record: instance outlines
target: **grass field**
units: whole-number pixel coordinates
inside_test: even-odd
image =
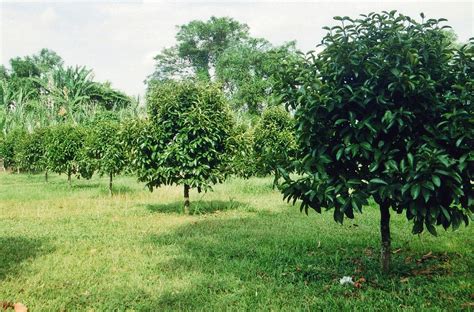
[[[393,253],[393,273],[388,276],[380,275],[378,266],[379,218],[376,207],[366,207],[364,214],[341,225],[335,224],[330,213],[304,215],[297,208],[284,203],[280,194],[271,187],[271,179],[230,180],[206,195],[191,191],[191,216],[181,215],[182,188],[164,187],[150,193],[132,177],[120,177],[115,184],[116,193],[111,199],[107,194],[107,179],[75,180],[69,189],[65,176],[52,176],[49,183],[44,183],[41,175],[0,174],[0,302],[22,302],[32,311],[80,311],[247,310],[356,310],[360,311],[413,310],[472,310],[474,299],[474,227],[462,227],[456,232],[440,230],[438,239],[427,234],[412,236],[411,227],[402,216],[394,216],[392,224]],[[341,276],[353,276],[356,280],[362,278],[360,288],[338,284]]]

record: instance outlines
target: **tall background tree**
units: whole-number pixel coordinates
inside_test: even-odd
[[[151,75],[150,80],[166,80],[172,78],[186,78],[195,77],[202,80],[209,81],[213,77],[216,70],[216,64],[224,51],[228,48],[244,40],[249,37],[248,26],[228,17],[217,18],[212,16],[208,21],[195,20],[183,25],[179,26],[176,36],[177,44],[173,47],[164,49],[161,54],[154,58],[157,62],[155,72]]]
[[[147,78],[148,86],[157,81],[194,79],[199,80],[217,82],[230,101],[233,109],[241,114],[259,115],[265,107],[272,104],[270,98],[273,82],[271,78],[281,60],[296,54],[295,43],[289,43],[279,47],[274,46],[264,39],[251,37],[249,33],[249,27],[245,24],[228,17],[211,17],[208,21],[202,21],[196,20],[180,26],[176,35],[177,45],[163,49],[155,58],[156,63],[154,72]]]
[[[420,22],[393,11],[363,15],[359,18],[334,17],[341,24],[330,28],[322,43],[324,50],[317,55],[309,54],[303,61],[287,64],[281,72],[281,99],[296,111],[297,137],[302,149],[297,171],[300,177],[292,180],[288,174],[283,189],[285,198],[296,200],[301,199],[301,209],[307,211],[309,207],[320,213],[322,208],[333,208],[335,221],[342,223],[345,216],[351,219],[372,197],[379,206],[381,217],[381,262],[383,271],[388,271],[390,260],[390,211],[406,214],[407,219],[413,221],[413,234],[419,234],[425,229],[436,236],[436,225],[456,229],[463,221],[467,225],[474,209],[473,175],[474,163],[473,85],[474,61],[473,41],[458,50],[453,45],[442,24],[444,19],[426,19],[422,13]]]

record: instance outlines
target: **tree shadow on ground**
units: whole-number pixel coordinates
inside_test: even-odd
[[[126,185],[113,185],[112,190],[113,195],[127,194],[136,193],[137,191],[137,190],[133,188]],[[107,190],[108,192],[108,187]]]
[[[95,189],[99,187],[100,187],[100,183],[94,183],[80,182],[74,181],[76,182],[75,184],[73,180],[71,187],[73,189]]]
[[[387,276],[380,273],[378,257],[378,245],[372,245],[364,239],[367,233],[351,233],[351,228],[345,233],[324,233],[310,224],[296,227],[292,220],[279,215],[259,214],[253,216],[227,219],[225,220],[209,219],[186,225],[171,233],[147,236],[146,241],[159,250],[173,248],[179,251],[168,261],[160,264],[160,270],[175,277],[182,275],[183,283],[188,283],[188,287],[180,290],[172,289],[162,294],[155,305],[165,309],[194,308],[204,308],[198,305],[204,303],[211,309],[226,309],[230,307],[237,309],[280,309],[285,306],[304,307],[316,308],[329,303],[328,309],[340,307],[347,298],[354,296],[351,300],[360,300],[360,293],[368,289],[381,295],[391,292],[401,296],[406,290],[406,286],[399,281],[408,272],[413,273],[413,264],[404,262],[406,255],[394,255],[392,265],[393,274]],[[346,287],[339,285],[339,279],[343,276],[352,276],[356,279],[362,277],[366,280],[361,290],[355,287]],[[469,280],[462,271],[451,274],[440,272],[443,278],[437,285],[437,289],[443,289],[443,282],[451,284],[453,279]],[[426,252],[418,250],[409,253],[415,257],[420,257]],[[354,305],[363,308],[369,304],[362,300]],[[324,294],[330,295],[332,302],[325,301]],[[423,283],[430,280],[425,276],[421,276]],[[420,269],[429,264],[421,264]],[[195,276],[190,282],[190,276]]]
[[[34,239],[23,237],[0,237],[0,281],[4,279],[8,276],[17,274],[20,267],[23,262],[33,259],[46,252],[45,246],[43,240]]]
[[[223,211],[234,210],[239,208],[248,206],[249,205],[233,200],[226,201],[218,200],[201,200],[192,202],[191,203],[189,211],[191,215],[196,215],[214,213],[219,211]],[[154,213],[183,213],[183,207],[184,203],[180,201],[166,204],[149,204],[145,207],[150,211]]]
[[[124,185],[113,185],[112,190],[112,194],[113,196],[120,195],[128,194],[132,194],[137,192],[137,190],[131,187]],[[98,188],[100,196],[102,196],[109,195],[109,191],[108,186],[107,186],[103,184]]]

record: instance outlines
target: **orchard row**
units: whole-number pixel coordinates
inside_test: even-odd
[[[390,216],[393,212],[404,215],[413,225],[413,234],[419,234],[426,230],[437,236],[437,227],[457,229],[462,223],[469,224],[474,212],[474,38],[462,45],[455,45],[444,24],[445,19],[426,19],[421,13],[419,21],[395,11],[372,13],[355,18],[335,17],[339,25],[323,28],[328,31],[321,42],[322,49],[319,53],[297,54],[274,54],[270,74],[263,74],[266,84],[257,89],[263,93],[252,98],[259,104],[262,94],[270,93],[277,106],[267,110],[254,128],[249,130],[244,125],[236,123],[224,91],[234,90],[225,83],[218,86],[210,82],[209,64],[200,65],[194,78],[175,81],[162,73],[174,75],[175,71],[159,71],[156,80],[149,83],[146,100],[148,113],[147,119],[128,120],[118,123],[105,118],[82,127],[63,125],[38,130],[31,134],[8,134],[3,143],[3,156],[7,166],[33,171],[51,171],[89,178],[94,171],[111,177],[125,170],[131,171],[151,189],[172,184],[184,186],[185,210],[189,207],[189,189],[207,190],[231,174],[246,176],[271,173],[275,176],[285,199],[294,203],[299,202],[302,212],[332,210],[335,221],[342,223],[367,207],[370,200],[375,201],[380,208],[381,259],[382,269],[388,272],[391,254]],[[250,86],[240,84],[239,99],[245,99]]]
[[[110,177],[109,190],[112,195],[112,178],[120,173],[137,174],[140,181],[145,182],[150,189],[161,184],[179,184],[189,188],[197,188],[205,191],[213,184],[221,181],[231,174],[247,177],[254,175],[264,175],[277,172],[278,166],[289,166],[294,158],[296,151],[293,120],[289,114],[281,108],[275,107],[267,110],[254,128],[238,125],[219,88],[211,84],[183,82],[158,85],[151,90],[148,99],[149,119],[131,118],[120,120],[112,113],[99,114],[90,122],[80,125],[65,123],[47,127],[40,127],[31,132],[18,129],[7,134],[0,144],[0,151],[6,168],[20,172],[36,173],[44,171],[46,180],[49,172],[65,174],[70,184],[73,176],[88,179],[95,173]]]

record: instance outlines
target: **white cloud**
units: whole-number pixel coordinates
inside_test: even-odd
[[[54,8],[50,7],[48,7],[41,13],[40,18],[43,24],[48,25],[50,25],[57,21],[57,17],[58,17]]]
[[[155,62],[154,57],[161,52],[158,50],[154,50],[145,54],[142,61],[143,61],[143,64],[147,66],[154,66]]]

